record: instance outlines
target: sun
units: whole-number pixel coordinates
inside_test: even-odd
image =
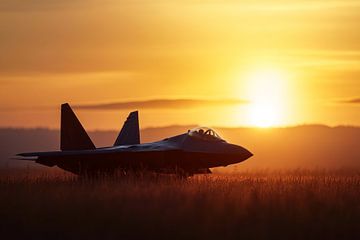
[[[263,128],[277,126],[282,124],[284,115],[284,111],[286,103],[286,79],[285,74],[278,70],[272,69],[260,69],[250,73],[246,80],[248,83],[248,87],[247,91],[249,100],[250,100],[248,117],[250,125]]]

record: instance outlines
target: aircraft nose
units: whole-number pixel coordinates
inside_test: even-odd
[[[240,161],[243,161],[253,156],[253,154],[248,150],[240,146],[236,145],[230,144],[229,149],[230,150],[229,153],[234,154],[237,156]]]
[[[244,150],[242,154],[244,157],[245,155],[246,160],[247,159],[253,156],[253,153],[252,153],[248,150],[244,148],[242,149]]]

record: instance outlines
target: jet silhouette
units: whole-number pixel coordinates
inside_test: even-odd
[[[209,128],[197,128],[180,135],[170,137],[160,141],[140,144],[140,135],[138,115],[138,111],[131,112],[124,124],[113,146],[101,148],[96,148],[68,103],[61,105],[61,140],[60,151],[43,152],[21,153],[16,155],[23,160],[32,160],[40,164],[51,167],[55,166],[78,175],[94,176],[101,174],[109,175],[119,172],[126,174],[130,172],[150,171],[160,173],[177,174],[181,176],[190,176],[196,174],[207,173],[211,173],[210,168],[225,166],[238,163],[250,158],[253,154],[243,147],[228,143],[224,140],[213,130]]]

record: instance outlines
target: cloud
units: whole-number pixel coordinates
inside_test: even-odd
[[[32,11],[46,11],[53,10],[57,11],[65,9],[82,8],[87,7],[92,4],[97,3],[101,4],[101,1],[97,0],[86,0],[88,1],[80,0],[29,0],[25,1],[21,0],[0,0],[0,11],[3,12],[7,11],[8,12]]]
[[[360,104],[360,97],[356,97],[358,98],[354,98],[346,100],[339,101],[340,103],[347,104]]]
[[[140,109],[172,109],[189,108],[204,107],[227,106],[232,106],[244,104],[248,104],[248,101],[239,99],[186,99],[152,99],[154,100],[134,101],[117,102],[94,104],[88,104],[74,105],[73,108],[83,110],[117,110]]]
[[[42,10],[46,10],[54,8],[59,8],[59,7],[68,5],[71,1],[62,1],[64,2],[53,0],[45,1],[41,0],[31,1],[11,0],[1,0],[0,3],[0,11],[3,12],[27,11],[31,11],[38,10],[36,11]]]

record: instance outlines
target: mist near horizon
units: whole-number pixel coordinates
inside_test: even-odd
[[[253,152],[254,156],[245,162],[224,168],[216,168],[214,172],[234,173],[249,170],[270,169],[277,170],[294,169],[298,168],[303,169],[344,169],[360,171],[360,152],[357,150],[360,149],[360,128],[356,127],[330,127],[318,125],[311,125],[286,128],[263,129],[251,128],[215,128],[222,138],[229,142],[241,145]],[[59,150],[59,131],[46,129],[0,129],[0,167],[4,169],[9,168],[36,168],[40,166],[31,162],[8,159],[21,152]],[[165,138],[186,132],[195,126],[171,126],[167,127],[160,127],[141,129],[141,142],[149,142],[161,140]],[[90,131],[89,134],[97,147],[111,146],[114,142],[118,133],[117,131]],[[44,167],[45,170],[49,168]]]

